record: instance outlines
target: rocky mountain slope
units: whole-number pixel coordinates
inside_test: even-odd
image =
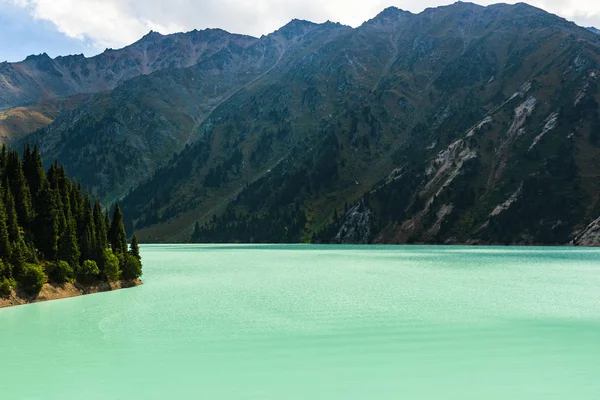
[[[108,49],[98,56],[87,58],[82,55],[75,55],[51,59],[47,54],[33,55],[21,62],[13,63],[0,63],[0,143],[10,144],[39,129],[48,126],[64,111],[64,106],[82,99],[78,94],[93,94],[112,90],[130,79],[166,69],[175,69],[189,67],[218,54],[228,48],[246,48],[256,43],[258,39],[240,35],[232,35],[219,29],[209,30],[167,35],[151,32],[135,43],[122,49],[116,50]],[[75,96],[66,101],[67,96]]]
[[[588,27],[587,29],[594,33],[599,34],[600,34],[600,30],[594,27]]]
[[[334,24],[319,25],[301,21],[293,21],[281,30],[259,39],[252,39],[229,34],[223,31],[209,31],[204,33],[225,44],[220,50],[203,57],[193,66],[186,68],[171,68],[148,75],[131,79],[109,92],[97,94],[83,106],[60,116],[52,125],[29,136],[22,141],[38,145],[46,158],[61,160],[69,171],[73,171],[93,192],[113,199],[151,175],[154,170],[201,135],[206,128],[203,122],[212,111],[237,93],[249,88],[263,77],[278,68],[281,63],[310,46],[317,46],[349,28]]]
[[[155,32],[151,32],[135,43],[122,49],[116,50],[108,49],[98,56],[87,58],[82,55],[74,55],[52,59],[45,53],[27,57],[25,61],[14,63],[0,62],[0,110],[36,103],[40,100],[67,96],[80,93],[95,93],[113,89],[122,83],[134,77],[169,68],[182,68],[191,66],[229,46],[245,47],[257,41],[255,38],[238,35],[232,35],[220,30],[204,30],[163,36]]]
[[[28,135],[51,124],[59,115],[75,109],[83,105],[91,98],[91,94],[81,94],[62,98],[44,100],[34,104],[26,106],[20,106],[0,111],[0,144],[10,145],[19,142]]]
[[[600,114],[598,84],[600,69],[600,36],[527,4],[488,6],[459,3],[412,14],[392,7],[358,28],[295,21],[274,34],[227,47],[187,68],[169,68],[129,80],[67,114],[26,140],[39,144],[47,159],[56,157],[97,193],[111,193],[113,198],[129,192],[122,202],[130,226],[146,241],[334,242],[341,243],[493,243],[564,244],[581,237],[595,237],[593,221],[600,215]]]

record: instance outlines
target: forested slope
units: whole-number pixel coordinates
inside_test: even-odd
[[[134,280],[141,276],[141,259],[135,236],[129,249],[121,211],[117,203],[111,218],[107,209],[103,208],[99,199],[92,200],[89,193],[83,191],[80,185],[67,176],[63,167],[55,163],[45,172],[38,149],[25,148],[22,159],[17,151],[8,151],[4,145],[0,152],[0,297],[9,297],[14,288],[20,296],[35,297],[45,283],[63,284],[71,281],[86,285],[103,281]]]

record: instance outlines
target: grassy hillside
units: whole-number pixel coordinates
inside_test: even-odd
[[[77,95],[68,98],[43,101],[29,106],[14,107],[6,110],[0,111],[0,144],[5,144],[9,145],[18,142],[30,134],[49,125],[61,114],[72,110],[80,106],[90,99],[90,95]]]

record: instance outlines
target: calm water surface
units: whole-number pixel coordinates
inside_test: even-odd
[[[0,399],[372,399],[600,399],[600,251],[591,249],[530,248],[270,246],[157,246],[143,246],[145,285],[139,288],[0,310]]]

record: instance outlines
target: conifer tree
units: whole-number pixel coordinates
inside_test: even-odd
[[[111,222],[109,212],[108,207],[106,207],[105,212],[105,226],[107,230],[107,235],[109,234],[108,232],[111,226]],[[109,241],[110,243],[110,238]]]
[[[7,148],[5,144],[2,144],[2,146],[0,152],[0,171],[4,171],[6,169],[7,161]]]
[[[16,206],[19,223],[25,227],[29,227],[35,217],[31,199],[31,195],[30,190],[23,173],[22,166],[18,153],[15,150],[8,153],[7,160],[6,175],[10,183],[11,190],[13,194],[19,201],[15,202]]]
[[[93,260],[96,261],[99,270],[106,275],[105,271],[108,259],[107,260],[106,251],[108,247],[107,230],[105,223],[104,214],[99,200],[97,199],[94,205],[93,213],[94,229],[95,227],[94,238],[95,242],[94,247],[94,256]]]
[[[79,264],[80,252],[76,236],[76,231],[75,222],[72,216],[69,203],[67,203],[67,212],[65,216],[64,212],[61,217],[60,230],[60,236],[58,242],[58,249],[57,258],[67,262],[73,270],[77,270]]]
[[[77,237],[81,240],[85,230],[83,207],[84,198],[83,200],[83,193],[79,184],[73,184],[70,198],[71,202],[71,210],[73,217],[75,221],[77,233]]]
[[[57,188],[59,184],[58,169],[58,165],[56,161],[49,167],[47,175],[47,179],[50,184],[52,188]]]
[[[67,177],[63,166],[59,166],[56,161],[49,169],[47,176],[47,178],[52,188],[58,190],[61,194],[61,200],[64,201],[69,194],[68,192],[70,188],[70,183]]]
[[[127,237],[124,226],[122,217],[123,218],[118,202],[117,202],[113,213],[112,222],[109,231],[109,239],[112,249],[115,254],[121,254],[123,255],[127,253]]]
[[[55,261],[58,249],[59,223],[59,214],[60,208],[58,194],[56,190],[51,189],[49,183],[45,180],[39,192],[38,204],[39,210],[35,220],[35,227],[34,234],[36,247],[44,256],[46,260]]]
[[[24,152],[23,163],[23,171],[26,179],[27,179],[32,197],[32,204],[35,206],[37,195],[44,181],[46,180],[45,173],[42,162],[37,146],[34,147],[33,151],[29,150],[29,145],[27,145]]]
[[[88,260],[95,260],[96,238],[95,234],[96,230],[94,222],[93,214],[90,196],[87,192],[83,198],[83,203],[81,209],[81,214],[79,218],[79,223],[82,233],[80,236],[80,240],[81,262]]]
[[[33,259],[33,256],[30,249],[22,238],[19,238],[19,240],[13,244],[11,254],[9,259],[11,264],[13,267],[13,275],[16,279],[19,275],[23,266],[28,262]]]
[[[15,207],[14,197],[13,197],[9,187],[6,187],[5,190],[4,202],[6,210],[7,216],[7,225],[9,237],[9,242],[14,243],[19,240],[20,236],[20,231],[18,223],[18,219]]]
[[[104,249],[108,247],[107,230],[106,222],[103,210],[101,205],[99,199],[97,199],[94,205],[93,213],[93,217],[96,230],[96,236],[97,248],[103,251]]]
[[[200,221],[196,221],[195,223],[194,230],[191,236],[191,241],[193,242],[197,242],[200,238],[201,234],[201,230],[199,222]]]
[[[80,259],[82,264],[87,260],[93,260],[94,257],[95,243],[93,232],[91,226],[86,226],[84,233],[81,238],[80,250],[81,254]]]
[[[29,143],[26,143],[26,145],[24,147],[23,155],[22,160],[24,172],[26,171],[25,165],[29,164],[29,163],[31,159],[31,148]]]
[[[93,206],[89,194],[85,194],[80,184],[70,180],[65,173],[64,167],[55,162],[45,174],[38,149],[25,146],[22,161],[17,151],[10,151],[3,145],[0,149],[0,281],[4,293],[10,293],[12,281],[17,283],[17,288],[35,296],[46,280],[59,283],[65,282],[75,276],[82,282],[91,283],[98,279],[114,281],[122,276],[126,279],[138,279],[142,273],[137,237],[133,238],[130,251],[128,251],[126,231],[123,224],[123,216],[117,203],[111,223],[107,209],[103,211],[100,200],[96,200]],[[44,261],[44,267],[40,263],[40,259]]]
[[[4,203],[3,201],[0,201],[0,259],[10,257],[11,252],[11,248],[9,238],[9,234],[7,224],[7,215]],[[0,185],[0,192],[2,189]]]
[[[139,260],[141,260],[141,258],[138,241],[137,236],[134,234],[132,237],[131,241],[130,250],[130,254],[135,257]]]

